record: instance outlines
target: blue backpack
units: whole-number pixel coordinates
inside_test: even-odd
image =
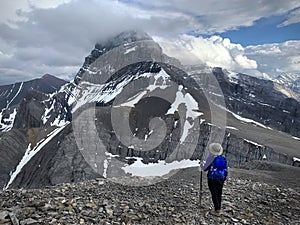
[[[207,176],[211,179],[226,179],[227,175],[228,175],[227,162],[225,157],[221,155],[216,157],[215,158],[210,167]]]

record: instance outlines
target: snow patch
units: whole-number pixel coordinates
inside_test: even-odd
[[[14,97],[7,103],[7,105],[5,109],[9,109],[8,108],[10,105],[18,95],[20,92],[23,86],[23,82],[21,82],[18,90]],[[11,91],[12,93],[13,88]]]
[[[106,158],[105,160],[104,158],[103,167],[103,174],[102,174],[104,178],[107,178],[107,170],[109,166],[111,159],[111,158],[118,157],[118,155],[114,155],[108,152],[105,152]],[[95,162],[95,167],[97,167],[97,165]]]
[[[86,71],[87,73],[92,74],[94,75],[98,73],[98,71],[92,71],[88,68],[83,68],[82,66],[82,70]]]
[[[178,125],[179,120],[175,120],[174,123],[174,127],[175,129]]]
[[[147,93],[147,91],[142,91],[142,92],[137,94],[131,98],[130,98],[128,102],[123,103],[119,106],[135,107],[133,106],[138,103]]]
[[[230,71],[227,71],[230,73],[228,74],[227,75],[229,79],[229,82],[236,84],[238,84],[239,76],[238,78],[238,73]]]
[[[249,97],[254,98],[256,97],[254,94],[250,93],[249,92]]]
[[[150,91],[150,92],[158,88],[163,89],[167,88],[166,81],[170,79],[170,77],[162,68],[159,73],[146,73],[133,76],[127,77],[120,82],[114,87],[116,81],[112,81],[108,83],[104,84],[95,84],[88,82],[84,81],[79,84],[73,91],[66,91],[69,95],[68,104],[71,105],[73,104],[72,113],[73,113],[81,107],[87,103],[100,102],[107,103],[113,100],[118,95],[122,92],[124,87],[134,80],[144,77],[150,78],[154,77],[154,84],[149,85],[146,90],[141,93],[137,94],[135,97],[131,98],[129,102],[123,104],[122,106],[127,106],[132,107],[146,94]],[[159,80],[163,80],[162,84],[158,84]],[[108,64],[108,70],[111,70],[111,66]]]
[[[293,157],[293,161],[296,162],[300,162],[300,159],[296,157]]]
[[[153,163],[145,164],[142,162],[142,158],[135,157],[131,157],[137,160],[133,163],[133,164],[125,166],[121,168],[127,173],[129,173],[135,176],[147,177],[150,176],[162,176],[167,174],[173,170],[176,169],[192,167],[198,167],[199,165],[199,160],[186,160],[176,161],[169,163],[167,163],[163,160],[159,160],[158,163]]]
[[[227,129],[238,130],[237,128],[230,126],[226,126]]]
[[[111,101],[116,98],[116,96],[120,94],[125,86],[130,83],[133,79],[133,77],[131,77],[124,79],[122,82],[118,83],[115,89],[111,89],[105,92],[101,92],[99,98],[94,98],[93,101],[97,101],[107,103]]]
[[[188,93],[184,94],[182,91],[183,87],[182,85],[179,85],[175,100],[168,111],[167,111],[166,115],[170,114],[174,114],[177,110],[178,111],[180,105],[183,104],[186,106],[186,119],[190,118],[194,119],[193,120],[202,115],[204,113],[193,111],[198,109],[198,104],[196,100]]]
[[[171,79],[170,78],[170,77],[162,68],[161,71],[153,76],[153,73],[145,73],[137,77],[136,79],[138,79],[142,77],[146,77],[148,78],[152,76],[155,79],[154,84],[150,84],[145,90],[137,94],[131,98],[130,98],[128,102],[123,103],[120,105],[114,107],[124,106],[131,107],[132,107],[136,104],[147,94],[153,91],[158,88],[163,89],[165,89],[169,86],[167,85],[166,84],[167,80]],[[160,79],[164,80],[162,84],[157,84],[157,83]]]
[[[184,124],[183,132],[181,137],[180,140],[181,145],[185,140],[188,135],[188,131],[192,128],[194,124],[189,122],[187,119]]]
[[[255,142],[245,139],[243,140],[245,141],[252,144],[256,146],[263,147],[263,145],[261,145]]]
[[[47,122],[51,115],[47,115],[53,110],[54,110],[55,101],[57,100],[54,99],[52,104],[51,104],[50,108],[46,108],[45,111],[44,115],[42,115],[42,118],[41,118],[43,122],[43,124],[47,124],[45,123]]]
[[[273,130],[273,129],[262,124],[251,119],[245,118],[238,115],[230,111],[229,111],[235,118],[241,121],[248,123],[252,123],[264,128],[267,129]]]
[[[0,112],[0,123],[1,131],[6,132],[12,129],[13,127],[14,121],[17,113],[17,109],[15,108],[13,112],[9,115],[9,118],[7,118],[3,119],[3,111]],[[3,121],[4,123],[1,122]]]
[[[69,105],[75,104],[72,109],[72,113],[73,113],[81,107],[87,103],[89,103],[96,102],[99,98],[100,100],[103,93],[101,92],[105,85],[101,84],[101,85],[89,83],[90,82],[81,82],[79,87],[74,91],[70,93],[70,96],[68,102]]]
[[[189,122],[190,119],[194,120],[198,117],[204,114],[196,111],[194,110],[198,110],[198,104],[196,100],[188,93],[184,93],[182,92],[183,88],[183,86],[179,84],[175,100],[170,107],[171,108],[167,111],[166,115],[173,114],[177,111],[178,111],[180,105],[183,104],[186,106],[186,116],[184,125],[183,129],[183,133],[180,139],[180,143],[183,143],[186,138],[188,134],[188,131],[192,128],[194,124],[193,122]]]
[[[65,119],[61,119],[58,117],[56,117],[54,121],[50,123],[51,126],[55,126],[60,127],[64,126],[70,122],[63,120]]]
[[[223,95],[215,93],[210,91],[209,94],[220,97],[225,97]]]
[[[124,56],[125,55],[136,50],[137,46],[134,46],[134,47],[128,49],[124,52]]]
[[[259,102],[257,102],[258,104],[269,107],[274,108],[276,108],[274,106],[267,104]]]

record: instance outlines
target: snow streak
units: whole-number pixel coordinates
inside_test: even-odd
[[[42,139],[41,141],[37,143],[35,147],[32,148],[30,143],[27,148],[23,157],[17,166],[14,172],[11,173],[10,178],[10,179],[4,189],[4,190],[8,189],[17,176],[21,171],[24,166],[47,144],[50,141],[59,133],[65,128],[65,126],[56,129],[49,134],[48,135],[46,138],[47,139]]]

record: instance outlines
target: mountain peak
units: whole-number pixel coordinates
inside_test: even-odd
[[[40,78],[43,79],[53,78],[56,77],[50,74],[45,74]]]
[[[135,58],[138,59],[142,58],[152,61],[154,56],[160,60],[165,57],[165,59],[170,61],[174,60],[169,57],[164,56],[163,55],[161,47],[146,33],[142,31],[138,30],[128,30],[122,32],[115,36],[107,39],[103,41],[97,43],[94,48],[91,52],[85,59],[84,63],[82,67],[77,74],[74,80],[75,84],[78,84],[79,80],[81,80],[84,73],[89,70],[89,66],[94,62],[101,56],[109,52],[112,54],[120,54],[120,50],[124,56],[131,52],[135,52]],[[122,60],[126,61],[128,57],[122,57]],[[119,48],[118,52],[111,50]],[[147,50],[148,54],[141,54]],[[122,62],[118,61],[114,63],[119,64]],[[118,60],[121,60],[120,57]],[[143,42],[143,44],[140,43]],[[112,57],[117,58],[118,57]]]
[[[105,52],[111,49],[119,46],[123,44],[126,44],[138,41],[153,40],[148,34],[142,31],[138,30],[127,30],[129,31],[124,31],[115,36],[110,38],[105,41],[101,42],[99,42],[95,45],[95,49],[97,49]]]
[[[46,81],[52,83],[60,83],[60,85],[62,85],[68,82],[60,78],[50,74],[46,74],[44,75],[40,78],[39,79],[39,80]]]
[[[126,30],[128,31],[124,31],[113,37],[112,37],[101,43],[97,43],[95,47],[98,49],[100,49],[97,47],[101,47],[102,48],[103,46],[112,47],[116,47],[123,44],[127,44],[133,42],[147,40],[153,40],[148,34],[140,30]]]
[[[146,32],[139,30],[128,30],[123,32],[122,32],[113,39],[127,42],[132,42],[144,40],[153,40]]]

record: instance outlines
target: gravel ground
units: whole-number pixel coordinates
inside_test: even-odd
[[[0,224],[18,224],[22,225],[29,224],[149,224],[258,224],[300,224],[299,209],[300,194],[295,188],[276,185],[272,182],[280,178],[271,175],[265,176],[263,170],[230,169],[230,177],[227,184],[224,188],[223,199],[223,214],[219,217],[212,212],[212,204],[204,175],[203,184],[202,206],[199,208],[199,171],[195,168],[188,168],[179,171],[169,179],[146,186],[132,186],[132,184],[147,183],[155,181],[151,178],[124,178],[123,184],[117,183],[115,179],[100,179],[87,181],[75,184],[64,184],[43,189],[29,190],[7,190],[0,193]]]

